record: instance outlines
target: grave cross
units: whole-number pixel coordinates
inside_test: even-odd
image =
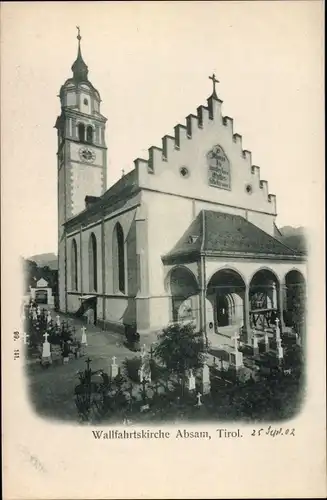
[[[87,365],[87,370],[90,370],[90,363],[93,361],[89,358],[88,357],[86,361],[85,361]]]
[[[197,394],[197,405],[198,407],[202,406],[201,397],[202,396],[200,392]]]
[[[45,338],[45,343],[49,342],[48,341],[47,338],[48,340],[49,335],[46,331],[44,335],[43,333],[43,337]]]
[[[117,364],[116,363],[116,358],[117,360],[116,356],[114,356],[112,357],[113,365]]]
[[[212,95],[216,97],[217,97],[216,94],[216,83],[220,83],[219,82],[216,78],[216,74],[215,76],[214,72],[212,76],[209,76],[209,79],[211,79],[213,83],[213,91]]]
[[[236,352],[238,349],[238,343],[240,336],[238,332],[236,332],[234,336],[230,339],[234,341],[234,348]]]

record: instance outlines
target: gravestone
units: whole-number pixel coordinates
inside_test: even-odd
[[[46,339],[45,340],[42,347],[42,364],[50,364],[51,362],[51,351],[50,344],[47,339],[48,339],[49,334],[47,332],[42,336]]]
[[[203,394],[207,394],[210,393],[211,386],[210,381],[210,373],[209,366],[205,363],[202,370],[202,384]]]
[[[46,320],[47,320],[47,324],[51,323],[52,319],[50,311],[48,309]]]
[[[278,317],[277,317],[275,321],[276,325],[275,329],[276,337],[276,341],[280,340],[281,338],[281,334],[279,325],[280,321]]]
[[[197,396],[197,401],[196,406],[198,407],[202,406],[203,402],[202,404],[201,397],[202,397],[201,393],[198,393]]]
[[[269,339],[267,331],[265,329],[264,333],[264,337],[265,349],[266,352],[269,351]]]
[[[144,379],[144,366],[142,363],[138,371],[139,381],[142,383]]]
[[[196,381],[192,370],[190,370],[188,378],[188,390],[191,391],[195,390],[196,386]]]
[[[111,378],[113,379],[118,376],[119,370],[119,368],[117,364],[116,363],[116,359],[118,359],[114,356],[112,357],[111,372]]]
[[[255,333],[253,333],[252,340],[253,353],[256,355],[259,352],[258,339]]]
[[[59,328],[60,326],[60,317],[58,314],[56,317],[56,324]]]
[[[232,339],[234,342],[234,361],[236,370],[237,370],[243,367],[243,353],[238,350],[239,344],[239,340],[240,336],[239,333],[236,333]]]
[[[277,354],[277,358],[280,360],[282,360],[284,356],[283,348],[281,343],[281,339],[278,339],[276,343],[277,343],[276,350]]]
[[[25,333],[25,331],[22,335],[22,338],[25,345],[29,343],[27,339],[30,335]]]
[[[89,345],[87,343],[86,328],[83,326],[81,329],[82,334],[81,345],[85,346]]]

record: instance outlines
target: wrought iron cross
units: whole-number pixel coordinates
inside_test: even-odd
[[[80,42],[81,38],[80,31],[80,27],[78,26],[76,26],[77,30],[78,30],[78,34],[77,38]]]
[[[220,80],[216,79],[216,74],[215,76],[214,72],[212,76],[209,76],[209,79],[211,79],[213,83],[213,95],[217,94],[216,93],[216,83],[219,83],[219,81]]]

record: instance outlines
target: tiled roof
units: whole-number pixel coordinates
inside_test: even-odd
[[[111,206],[114,210],[117,205],[127,200],[139,192],[140,188],[139,188],[135,169],[134,169],[122,177],[101,196],[81,212],[67,221],[65,225],[69,225],[78,221],[87,219],[89,215],[93,214],[100,211],[105,207]]]
[[[203,210],[198,215],[175,246],[168,254],[163,257],[163,261],[173,260],[179,257],[194,257],[199,256],[201,251],[207,255],[217,254],[225,255],[229,255],[237,257],[256,256],[262,257],[267,256],[279,258],[286,257],[286,258],[299,257],[299,253],[285,245],[241,216],[213,211]]]

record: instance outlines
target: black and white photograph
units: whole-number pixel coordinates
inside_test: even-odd
[[[323,2],[216,2],[4,2],[2,9],[2,175],[4,295],[11,299],[4,308],[9,327],[3,330],[3,356],[12,358],[4,379],[20,385],[23,391],[10,393],[12,413],[22,392],[30,418],[58,434],[64,427],[95,442],[160,438],[193,443],[206,440],[206,449],[220,441],[238,442],[248,437],[294,442],[299,437],[295,419],[307,416],[312,395],[318,396],[317,416],[323,418],[323,349],[325,344],[323,258]],[[320,373],[321,381],[311,392],[310,373]],[[323,476],[319,476],[314,495],[324,492]],[[224,493],[232,497],[238,486],[224,484]],[[270,498],[267,488],[260,486],[257,498]],[[161,498],[161,493],[148,489],[145,498]],[[127,496],[124,486],[109,498]],[[297,487],[287,486],[283,493],[297,494]],[[34,469],[46,468],[39,458],[35,458]],[[312,364],[312,343],[318,356]],[[210,498],[217,497],[217,488],[213,485]],[[42,498],[56,498],[40,490]],[[71,447],[65,437],[63,447]]]

